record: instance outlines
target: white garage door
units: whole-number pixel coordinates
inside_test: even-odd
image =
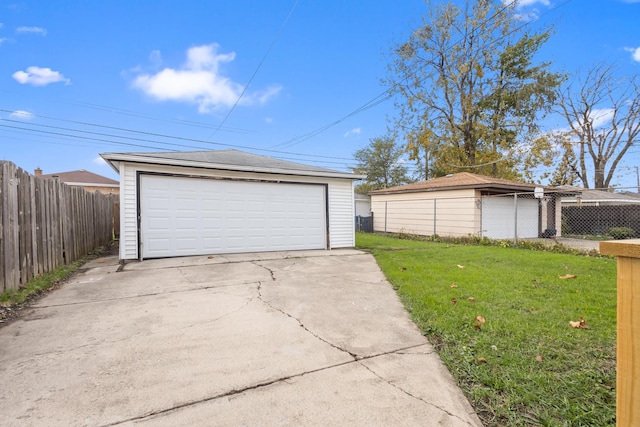
[[[168,176],[140,175],[141,252],[143,258],[285,250],[326,249],[326,206],[324,185],[274,183],[188,178]]]
[[[486,196],[482,198],[482,236],[494,239],[514,239],[515,227],[514,202],[513,196],[506,197],[490,196]],[[534,238],[538,237],[538,199],[529,199],[520,197],[517,201],[517,238]]]

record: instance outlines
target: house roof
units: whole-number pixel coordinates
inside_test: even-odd
[[[399,193],[418,192],[442,190],[465,189],[483,189],[512,192],[515,191],[522,191],[531,192],[537,187],[543,187],[546,191],[551,187],[544,187],[539,185],[497,178],[480,175],[467,172],[462,172],[428,180],[390,188],[373,191],[368,194],[386,194]]]
[[[578,187],[568,186],[564,186],[563,189],[575,190],[581,194],[580,199],[583,202],[588,202],[595,203],[593,202],[610,203],[614,202],[617,203],[621,203],[640,204],[640,194],[627,192],[623,193],[610,192],[606,191],[590,189],[585,189]],[[567,202],[577,202],[577,197],[563,197],[562,201]]]
[[[83,170],[76,170],[74,171],[62,172],[40,175],[44,178],[50,178],[57,177],[62,182],[73,185],[84,185],[107,186],[119,186],[119,181],[99,175],[89,171]]]
[[[144,152],[122,153],[106,153],[100,155],[118,172],[120,162],[128,162],[205,168],[252,172],[271,173],[346,178],[357,180],[364,178],[364,176],[303,164],[245,152],[231,149],[229,150],[216,150],[181,152]]]

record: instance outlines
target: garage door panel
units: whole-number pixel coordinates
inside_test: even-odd
[[[326,214],[325,185],[252,182],[142,175],[140,195],[141,211],[141,253],[144,258],[202,254],[326,248]]]
[[[508,197],[487,196],[482,198],[482,236],[494,239],[513,239],[515,235],[516,221],[514,213],[514,201],[512,196]],[[516,205],[517,209],[517,238],[533,238],[538,237],[538,199],[533,199],[519,198]]]

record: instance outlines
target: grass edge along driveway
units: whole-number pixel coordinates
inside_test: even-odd
[[[610,258],[560,254],[534,250],[441,243],[402,239],[374,234],[357,233],[357,247],[372,253],[418,327],[437,348],[441,358],[458,382],[486,426],[600,426],[615,425],[616,260]]]

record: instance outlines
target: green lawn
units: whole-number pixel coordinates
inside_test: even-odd
[[[615,426],[616,261],[610,258],[581,256],[512,248],[437,243],[358,233],[356,239],[358,248],[370,251],[396,290],[416,324],[436,347],[443,361],[457,380],[486,426]],[[568,322],[582,319],[588,328],[573,328]],[[576,278],[559,278],[574,274]]]

